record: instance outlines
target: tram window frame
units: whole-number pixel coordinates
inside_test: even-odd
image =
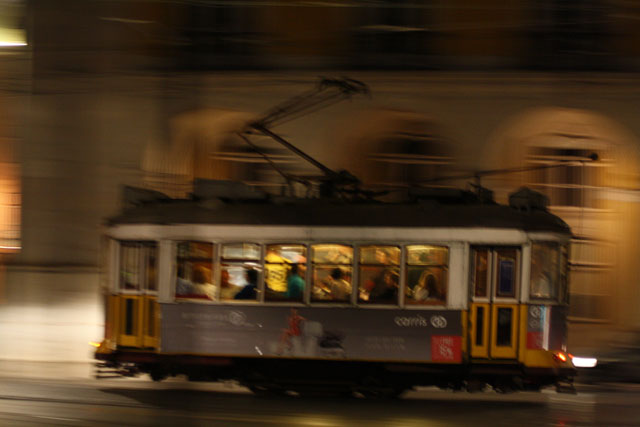
[[[539,241],[534,241],[531,245],[531,255],[529,281],[529,298],[533,300],[557,300],[561,294],[562,283],[561,285],[562,251],[560,246],[557,242]],[[540,287],[545,285],[537,278],[533,276],[537,274],[539,276],[543,275],[547,276],[546,286],[548,287],[548,292],[540,292]],[[548,262],[553,262],[553,271],[549,271],[546,267],[548,266]],[[538,289],[534,293],[534,286]],[[549,273],[552,277],[547,277]],[[538,257],[544,257],[539,260]]]
[[[491,251],[489,248],[479,247],[472,250],[474,254],[473,265],[473,278],[472,285],[473,283],[472,295],[474,299],[488,300],[491,293],[491,279],[490,275]],[[478,293],[478,274],[480,271],[484,271],[484,293]],[[483,263],[484,267],[484,270],[478,270],[479,263],[478,260],[481,253],[485,255]]]
[[[174,243],[175,250],[173,262],[174,266],[173,270],[174,298],[177,301],[196,301],[209,303],[217,300],[219,293],[219,287],[215,285],[216,269],[216,265],[214,261],[216,253],[216,244],[210,241],[198,240],[176,240]],[[204,256],[198,256],[197,253],[192,254],[191,244],[202,245],[209,245],[211,249],[210,255],[207,250]],[[202,286],[195,288],[195,276],[204,274]],[[180,247],[183,243],[190,245],[186,256],[181,256]],[[197,267],[208,268],[209,272],[200,270],[196,270]],[[179,292],[186,288],[189,291],[185,293]],[[180,283],[179,279],[183,279],[186,283]],[[188,263],[189,268],[181,264]],[[181,270],[185,277],[180,277]],[[206,277],[207,273],[209,279],[207,284]],[[208,263],[208,267],[202,265]],[[202,272],[197,274],[196,271]]]
[[[264,268],[264,302],[287,302],[304,303],[308,287],[307,274],[309,248],[307,244],[298,242],[272,242],[264,244],[264,255],[262,259]],[[294,264],[297,265],[298,273],[303,282],[302,291],[299,296],[293,297],[289,296],[289,282]],[[298,253],[294,250],[295,256],[290,259],[283,256],[282,249],[287,247],[291,247],[301,249],[303,253]],[[276,248],[281,249],[273,255],[279,259],[268,260],[269,254],[275,252]],[[283,283],[282,290],[277,290],[278,286],[273,286],[274,282],[279,282]],[[272,278],[277,272],[282,273],[281,277],[275,276]]]
[[[358,286],[357,298],[358,304],[367,305],[375,304],[386,305],[399,305],[400,284],[402,256],[402,248],[400,245],[386,244],[363,244],[358,246],[357,282]],[[395,298],[389,298],[383,297],[385,289],[379,290],[380,295],[372,297],[372,292],[379,286],[381,287],[395,282]],[[373,258],[368,251],[374,251]]]
[[[314,304],[352,304],[354,289],[354,264],[356,253],[355,245],[338,242],[323,242],[309,245],[309,253],[311,254],[309,264],[311,268],[310,279],[310,292],[309,301]],[[347,254],[338,249],[336,257],[344,256],[347,259],[317,259],[317,250],[324,247],[334,247],[347,249]],[[345,281],[349,286],[349,292],[342,298],[337,299],[329,296],[333,289],[338,289]],[[341,275],[337,272],[340,271]]]
[[[157,295],[158,291],[158,274],[157,274],[159,254],[159,249],[158,242],[154,241],[126,240],[117,241],[119,245],[118,264],[118,292],[124,294],[146,294]],[[128,252],[131,252],[130,260],[135,260],[135,272],[131,273],[136,277],[136,284],[132,287],[128,287],[125,282],[125,274],[130,274],[125,272],[125,258]],[[152,265],[148,263],[152,253],[155,261]],[[149,287],[151,279],[155,286]]]
[[[493,285],[493,298],[510,300],[518,298],[520,281],[519,278],[521,265],[521,249],[518,247],[494,247],[492,251],[494,255],[493,264],[494,268],[493,273],[494,277],[492,285]],[[510,266],[512,279],[511,292],[506,292],[501,288],[503,279],[503,275],[506,271],[506,267],[508,264],[502,262],[503,257],[505,261],[513,261],[511,268]],[[508,251],[513,251],[515,257],[505,257],[501,254]]]
[[[264,259],[263,252],[263,248],[260,243],[244,241],[245,242],[224,242],[219,244],[218,271],[216,278],[216,286],[218,290],[218,296],[216,301],[224,303],[240,302],[247,303],[253,303],[262,301],[262,291],[260,279],[262,266]],[[256,270],[257,274],[256,283],[256,299],[236,299],[236,297],[248,284],[246,278],[249,270]],[[243,247],[241,256],[233,255],[225,258],[225,249],[242,244]],[[231,295],[227,295],[222,286],[223,277],[223,273],[227,273],[229,282],[232,288],[227,288],[236,291]],[[238,270],[243,272],[241,274],[237,274],[230,273],[230,270]],[[245,247],[251,247],[255,250],[246,252]],[[231,282],[232,278],[235,282]]]
[[[425,243],[406,245],[404,248],[406,254],[404,263],[405,271],[404,275],[406,285],[403,297],[403,301],[405,306],[417,307],[422,306],[443,306],[447,304],[447,300],[449,293],[449,266],[451,254],[451,250],[449,245]],[[434,277],[431,286],[437,288],[438,295],[433,298],[428,298],[428,291],[425,299],[416,300],[412,295],[423,277],[426,284],[430,277]],[[421,258],[415,259],[411,254],[412,248],[419,249],[435,249],[439,252],[442,251],[444,255],[436,255],[434,260],[424,259],[422,255],[417,255]],[[414,272],[418,272],[421,274],[416,278]],[[423,284],[422,289],[426,288]]]

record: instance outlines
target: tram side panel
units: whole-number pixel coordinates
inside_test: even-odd
[[[161,352],[169,354],[188,354],[214,356],[253,357],[284,357],[371,361],[427,362],[438,363],[461,363],[463,358],[462,349],[462,316],[459,310],[443,310],[418,312],[402,310],[365,310],[349,308],[232,306],[187,304],[162,304]]]

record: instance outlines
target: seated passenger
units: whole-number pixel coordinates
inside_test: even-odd
[[[214,285],[208,280],[209,274],[204,267],[199,266],[195,270],[193,276],[194,281],[191,294],[196,297],[204,297],[208,299],[212,300],[216,299],[216,289]]]
[[[398,289],[399,283],[399,275],[394,270],[386,270],[384,274],[382,286],[378,285],[371,290],[368,301],[374,303],[392,303],[397,302]]]
[[[220,286],[220,299],[225,300],[234,299],[235,295],[240,291],[240,287],[231,283],[230,278],[229,272],[224,269],[221,271]]]
[[[193,285],[190,280],[185,278],[184,268],[182,265],[178,265],[177,277],[176,282],[176,296],[181,297],[187,296],[191,294],[193,290],[192,289]]]
[[[245,273],[247,284],[235,295],[234,299],[239,300],[256,300],[257,296],[257,287],[258,271],[254,269],[248,269]]]
[[[343,279],[344,273],[342,269],[338,268],[334,268],[331,272],[330,279],[327,284],[329,292],[329,299],[335,301],[349,301],[351,294],[351,285],[347,281]]]
[[[421,275],[419,280],[411,292],[411,295],[414,300],[418,302],[431,300],[444,301],[444,294],[440,291],[436,277],[428,270],[424,270]]]

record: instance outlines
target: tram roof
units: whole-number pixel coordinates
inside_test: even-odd
[[[137,224],[156,224],[161,225],[186,224],[241,225],[369,227],[400,227],[513,228],[528,231],[544,231],[570,233],[569,227],[563,220],[544,209],[518,209],[509,206],[466,199],[444,202],[432,199],[401,203],[365,202],[351,202],[321,199],[255,200],[209,200],[160,198],[138,204],[127,209],[121,214],[108,220],[108,225]]]

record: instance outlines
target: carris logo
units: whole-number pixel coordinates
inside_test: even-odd
[[[445,328],[447,325],[447,321],[443,316],[439,315],[433,315],[430,319],[430,321],[431,325],[435,328]]]
[[[427,327],[428,323],[427,319],[419,315],[410,317],[398,316],[394,319],[395,324],[401,327]]]
[[[236,311],[232,311],[228,313],[228,321],[233,325],[238,326],[242,326],[246,324],[246,316],[241,312]]]

